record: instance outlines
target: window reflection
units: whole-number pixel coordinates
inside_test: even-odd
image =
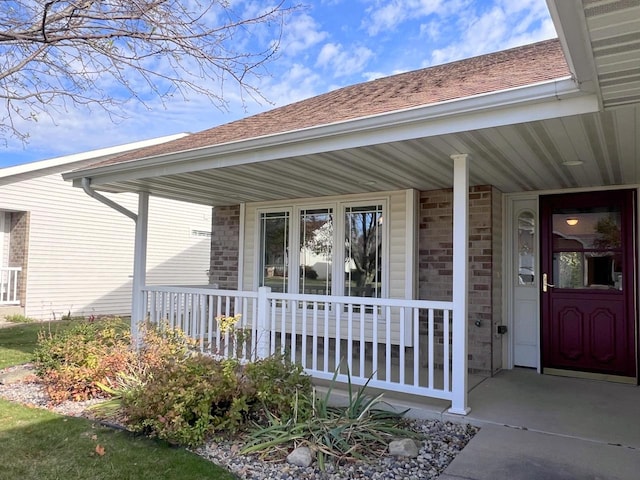
[[[556,287],[578,289],[611,289],[622,290],[621,211],[616,207],[601,207],[588,209],[555,209],[553,216],[553,276]]]
[[[288,292],[288,266],[289,236],[289,212],[279,212],[277,213],[263,213],[261,216],[261,273],[260,286],[269,286],[275,292]]]
[[[302,210],[300,216],[300,264],[299,287],[300,293],[326,295],[331,295],[331,285],[333,234],[333,216],[332,209],[315,209],[311,210]]]
[[[376,206],[348,207],[345,212],[345,295],[350,296],[374,297],[381,298],[382,278],[382,252],[383,212],[381,204]]]
[[[535,281],[535,225],[535,219],[532,212],[522,212],[518,218],[518,281],[519,285],[533,285]]]

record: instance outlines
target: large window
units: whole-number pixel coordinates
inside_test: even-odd
[[[299,275],[299,293],[331,295],[333,246],[334,241],[333,214],[333,208],[300,210]]]
[[[383,222],[382,205],[375,206],[347,207],[345,211],[345,279],[344,294],[348,296],[381,297],[382,264],[383,232]]]
[[[275,213],[262,213],[260,220],[261,253],[260,278],[260,286],[270,286],[273,292],[288,292],[289,264],[289,244],[290,216],[289,212],[277,212]]]
[[[385,245],[384,206],[382,202],[361,204],[336,204],[319,208],[294,208],[260,212],[260,223],[259,256],[260,262],[259,285],[270,286],[273,291],[324,295],[339,294],[350,296],[383,297],[384,262],[383,257]],[[340,221],[336,222],[336,212]]]

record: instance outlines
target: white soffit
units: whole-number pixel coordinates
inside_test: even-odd
[[[597,92],[604,108],[640,103],[640,0],[548,0],[548,5],[566,55],[570,68],[582,90],[588,92]]]

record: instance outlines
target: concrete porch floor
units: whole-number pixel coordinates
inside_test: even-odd
[[[419,416],[466,422],[482,427],[480,431],[441,476],[439,480],[494,480],[501,479],[520,480],[549,479],[553,480],[586,479],[637,480],[640,476],[640,387],[606,382],[542,375],[527,369],[513,369],[475,383],[470,381],[469,403],[472,410],[465,418],[448,414],[444,405],[431,404]]]

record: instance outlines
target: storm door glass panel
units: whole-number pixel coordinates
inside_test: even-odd
[[[269,286],[275,292],[288,292],[288,279],[289,275],[288,268],[290,216],[288,212],[278,212],[276,213],[262,213],[260,220],[260,261],[261,265],[260,272],[260,286]]]
[[[307,294],[330,295],[333,252],[333,214],[332,209],[314,209],[312,210],[301,210],[300,217],[299,293]]]
[[[536,253],[535,248],[535,220],[533,212],[522,212],[518,218],[518,275],[518,284],[522,286],[534,286],[535,282],[535,257]]]
[[[383,273],[382,270],[383,234],[383,208],[381,204],[372,206],[352,207],[346,208],[345,215],[345,295],[350,296],[374,297],[381,298]]]
[[[621,213],[619,207],[600,207],[596,208],[579,208],[555,209],[553,213],[553,282],[557,288],[574,289],[599,289],[622,290],[622,270]]]

